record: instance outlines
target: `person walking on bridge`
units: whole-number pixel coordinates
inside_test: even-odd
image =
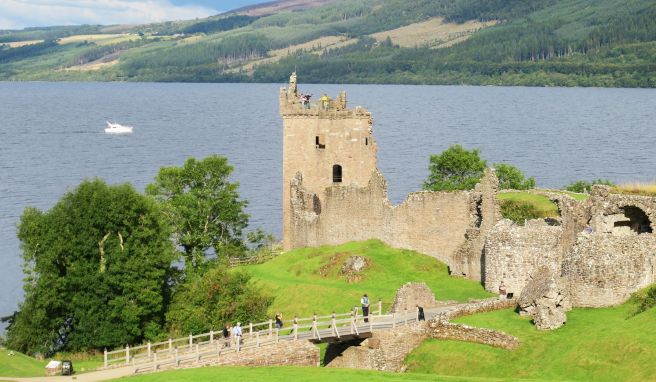
[[[364,294],[362,298],[361,299],[361,303],[364,320],[364,322],[368,322],[369,318],[368,319],[369,313],[369,309],[370,305],[369,300],[367,294]]]

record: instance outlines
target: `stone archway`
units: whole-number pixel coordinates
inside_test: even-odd
[[[652,225],[650,220],[646,213],[641,208],[634,206],[625,206],[620,209],[622,213],[617,215],[613,225],[612,233],[617,234],[628,234],[633,233],[635,234],[652,233],[653,231]]]

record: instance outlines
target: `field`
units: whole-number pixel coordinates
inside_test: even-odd
[[[39,361],[20,353],[15,352],[14,355],[9,355],[9,351],[4,348],[0,348],[0,380],[4,377],[19,377],[44,376],[44,367],[46,362]]]
[[[576,309],[567,313],[568,323],[558,330],[542,332],[535,329],[529,319],[523,318],[512,310],[506,310],[480,314],[455,320],[469,325],[497,329],[518,337],[522,343],[521,347],[513,352],[482,345],[451,341],[428,340],[408,356],[407,361],[411,372],[502,378],[523,378],[547,380],[606,381],[642,381],[655,380],[656,370],[656,337],[651,332],[656,324],[656,309],[652,309],[629,319],[633,307],[630,302],[618,307],[597,309]]]
[[[471,21],[467,21],[463,23],[446,23],[442,17],[436,17],[423,22],[412,24],[395,29],[370,35],[379,41],[383,41],[389,36],[394,44],[404,47],[410,48],[419,47],[440,48],[447,47],[465,40],[474,33],[483,28],[497,24],[493,21],[487,22]]]
[[[629,194],[649,196],[656,196],[656,183],[628,183],[619,185],[613,188],[612,192],[624,194]]]
[[[413,251],[390,248],[376,239],[371,241],[350,243],[334,247],[306,248],[291,251],[264,264],[236,268],[248,270],[264,291],[276,297],[270,312],[281,311],[286,318],[290,318],[295,314],[299,316],[310,316],[315,312],[319,314],[329,314],[334,310],[338,312],[345,312],[357,305],[362,294],[367,293],[374,304],[381,298],[386,308],[391,302],[397,289],[405,283],[412,281],[425,281],[439,300],[452,300],[465,301],[470,298],[482,298],[490,296],[479,283],[466,279],[450,277],[444,264],[431,257]],[[360,280],[349,282],[346,276],[340,274],[340,269],[345,260],[354,254],[364,257],[369,263]]]

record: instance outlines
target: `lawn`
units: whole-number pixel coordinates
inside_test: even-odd
[[[211,367],[207,368],[179,370],[128,377],[128,379],[120,379],[132,382],[184,382],[188,381],[201,382],[226,381],[235,382],[249,382],[256,381],[279,382],[301,381],[306,382],[327,382],[350,381],[387,382],[434,381],[447,381],[451,382],[480,381],[490,382],[495,381],[509,381],[509,379],[457,377],[417,374],[408,374],[357,370],[301,367]]]
[[[295,314],[305,318],[315,312],[321,315],[334,311],[345,312],[358,305],[362,294],[367,293],[375,308],[379,298],[383,300],[384,307],[389,307],[398,288],[408,281],[425,281],[440,300],[452,300],[465,301],[471,298],[484,298],[490,296],[478,282],[449,276],[446,265],[431,257],[409,250],[394,249],[377,240],[371,240],[363,242],[353,242],[338,246],[329,246],[293,250],[263,264],[235,268],[248,270],[264,291],[276,297],[270,312],[281,311],[287,320]],[[356,255],[363,256],[370,264],[362,271],[360,280],[349,282],[346,276],[340,274],[341,267],[348,257]]]
[[[568,322],[563,328],[553,331],[537,331],[528,319],[522,318],[512,310],[495,311],[462,318],[455,321],[475,326],[497,329],[518,337],[523,344],[517,351],[509,351],[482,345],[452,341],[427,340],[405,359],[411,372],[463,376],[476,376],[502,378],[527,378],[553,380],[598,381],[656,381],[656,336],[652,333],[656,324],[656,309],[652,309],[634,317],[628,318],[633,308],[631,302],[618,307],[598,309],[575,309],[568,313]]]
[[[14,355],[9,355],[9,350],[0,347],[0,380],[4,377],[24,377],[41,376],[45,375],[45,371],[44,367],[47,362],[40,361],[17,352],[14,352]]]
[[[559,217],[559,210],[556,204],[549,199],[548,197],[528,192],[517,191],[515,192],[503,192],[498,194],[499,201],[507,200],[518,203],[524,203],[532,205],[538,210],[543,217]]]

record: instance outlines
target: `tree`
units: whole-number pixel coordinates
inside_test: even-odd
[[[169,277],[175,250],[170,240],[170,232],[159,207],[152,199],[140,194],[129,184],[109,186],[101,180],[83,181],[76,189],[65,194],[53,208],[46,212],[27,207],[20,219],[18,234],[21,244],[25,276],[25,298],[18,312],[11,318],[7,333],[7,346],[17,350],[30,353],[49,353],[60,350],[77,351],[119,346],[142,341],[145,337],[145,327],[152,333],[162,329],[169,292]]]
[[[190,157],[182,167],[167,167],[161,168],[153,183],[147,187],[146,192],[156,198],[161,204],[172,226],[174,241],[183,248],[186,269],[190,271],[197,270],[205,263],[208,249],[213,249],[217,256],[243,250],[242,230],[248,225],[248,216],[243,210],[248,203],[239,199],[238,190],[239,184],[229,182],[228,178],[233,170],[224,156],[211,156],[199,161]]]
[[[461,145],[457,144],[450,147],[439,155],[430,155],[429,168],[430,173],[423,186],[424,190],[441,191],[466,190],[473,189],[483,176],[486,165],[486,161],[480,158],[480,150],[476,149],[470,150],[465,150]]]
[[[512,165],[501,163],[499,163],[494,166],[497,177],[499,181],[499,188],[504,189],[525,190],[535,188],[535,177],[526,178],[522,172],[516,167]]]
[[[249,321],[254,322],[265,320],[267,310],[273,302],[273,298],[262,294],[259,288],[250,283],[250,275],[242,272],[227,272],[224,264],[219,263],[202,274],[196,274],[184,284],[180,285],[174,294],[170,310],[167,314],[167,326],[172,337],[189,334],[206,332],[213,328],[221,328],[227,323],[235,324],[238,320],[244,323]]]

